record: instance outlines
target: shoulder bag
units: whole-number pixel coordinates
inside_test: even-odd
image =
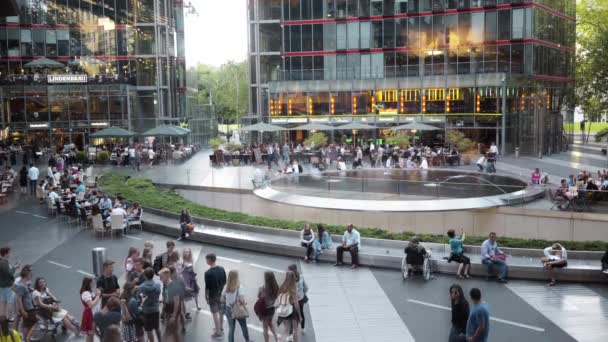
[[[247,308],[245,304],[240,298],[239,294],[239,290],[237,288],[235,302],[232,307],[232,319],[245,319],[249,317],[249,313]]]
[[[293,312],[293,306],[290,302],[289,299],[289,294],[287,293],[283,293],[277,298],[276,312],[279,318],[280,317],[285,318],[290,316]]]

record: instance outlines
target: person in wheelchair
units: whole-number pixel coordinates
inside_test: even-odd
[[[68,311],[64,309],[59,305],[60,301],[53,295],[47,287],[47,283],[45,278],[39,277],[34,281],[34,290],[32,294],[34,304],[37,310],[37,315],[47,323],[47,329],[53,330],[60,325],[64,332],[68,329],[78,336],[80,332],[76,319],[68,313]]]
[[[420,239],[417,237],[413,237],[409,242],[407,247],[404,249],[406,255],[405,260],[407,268],[407,275],[405,273],[404,276],[410,276],[413,273],[424,273],[425,269],[425,259],[430,258],[432,254],[426,250],[420,243]],[[430,263],[426,263],[427,267],[430,267]]]

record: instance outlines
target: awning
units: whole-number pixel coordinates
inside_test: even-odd
[[[377,129],[378,127],[357,122],[353,122],[334,128],[337,130],[370,130]]]
[[[180,127],[171,125],[162,125],[155,128],[149,130],[139,135],[142,136],[154,136],[161,137],[159,136],[172,137],[182,137],[189,134],[189,131]]]
[[[410,130],[423,131],[427,131],[440,130],[440,128],[422,123],[421,123],[414,122],[410,123],[394,127],[387,127],[388,129],[395,130]]]
[[[291,128],[289,129],[292,130],[296,130],[313,131],[313,130],[317,131],[321,131],[334,130],[335,128],[331,126],[323,124],[317,123],[309,123],[307,124]]]
[[[252,125],[246,126],[240,128],[241,131],[250,131],[269,132],[274,132],[279,131],[286,130],[286,128],[279,126],[261,122]]]
[[[47,58],[43,57],[27,63],[22,67],[27,68],[64,68],[65,66],[64,64]]]
[[[118,127],[109,127],[96,132],[92,134],[91,133],[91,137],[96,138],[129,138],[135,135],[136,134],[132,132]]]

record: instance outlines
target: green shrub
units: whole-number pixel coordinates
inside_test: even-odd
[[[456,146],[460,153],[476,153],[476,143],[470,139],[466,138],[465,134],[459,131],[452,130],[447,133],[448,142],[452,144],[457,145]]]
[[[97,154],[97,160],[102,163],[108,161],[110,157],[110,153],[109,152],[104,150],[98,153]]]
[[[78,162],[80,163],[84,162],[87,158],[87,153],[84,151],[79,151],[76,156]]]
[[[119,193],[132,202],[136,201],[145,207],[153,208],[175,213],[179,213],[184,208],[188,208],[193,216],[209,219],[289,230],[301,230],[306,222],[300,221],[292,221],[267,217],[253,216],[241,213],[211,208],[186,200],[172,189],[166,188],[157,188],[150,179],[136,178],[128,178],[122,175],[110,174],[103,176],[98,182],[104,191],[113,194]],[[500,243],[501,247],[542,249],[555,242],[559,242],[570,250],[603,251],[607,250],[608,243],[601,241],[555,241],[535,240],[500,237]],[[447,243],[448,239],[446,235],[423,234],[416,234],[412,232],[392,232],[377,228],[357,227],[363,237],[406,241],[415,235],[420,237],[423,242]],[[346,227],[339,225],[323,225],[333,234],[341,235]],[[487,237],[467,236],[466,243],[470,245],[480,245]]]
[[[320,132],[315,132],[317,133],[314,133],[306,139],[303,141],[304,145],[315,149],[327,145],[328,138],[325,134]]]
[[[400,135],[391,136],[386,139],[387,143],[393,146],[398,146],[402,148],[406,148],[409,147],[411,139],[408,135],[404,134],[400,134]]]
[[[225,142],[225,140],[220,137],[218,137],[210,139],[208,143],[209,145],[214,151],[220,148]]]

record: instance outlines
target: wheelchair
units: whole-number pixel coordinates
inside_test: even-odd
[[[424,260],[422,265],[413,265],[407,264],[407,255],[403,257],[401,267],[401,273],[404,281],[412,276],[418,274],[422,275],[423,279],[427,281],[433,278],[432,273],[432,261],[431,252],[426,252],[428,253],[424,256]]]

